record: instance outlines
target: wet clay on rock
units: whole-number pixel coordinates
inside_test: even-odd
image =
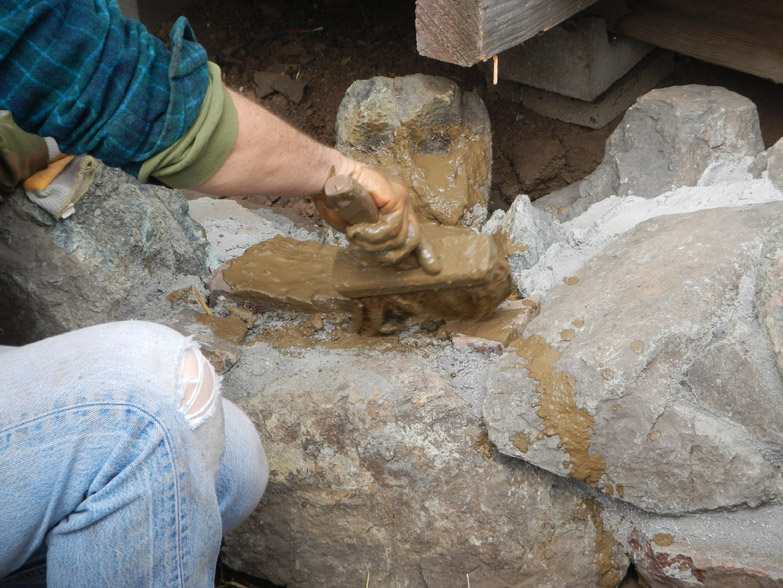
[[[408,124],[395,129],[393,141],[388,150],[374,153],[375,165],[398,178],[411,188],[411,198],[418,216],[424,221],[436,222],[447,225],[457,225],[478,206],[487,205],[481,189],[488,182],[489,172],[488,146],[482,141],[472,140],[456,125],[441,129],[428,129],[426,134],[412,124]]]
[[[544,436],[557,436],[561,439],[559,444],[569,455],[569,476],[583,481],[593,487],[597,486],[606,473],[606,461],[599,455],[590,453],[593,418],[586,410],[577,408],[574,391],[576,381],[570,374],[556,371],[555,364],[561,358],[561,353],[547,343],[544,339],[537,335],[518,341],[517,353],[528,362],[527,369],[530,377],[539,382],[538,388],[539,400],[535,405],[538,409],[537,413],[545,426],[533,443]]]
[[[468,229],[423,224],[422,233],[432,246],[442,266],[441,272],[433,277],[419,268],[405,269],[378,265],[372,254],[358,249],[341,250],[335,258],[334,276],[336,289],[345,296],[359,300],[362,305],[366,328],[374,332],[379,328],[387,314],[393,313],[425,319],[446,319],[479,320],[489,317],[495,309],[513,291],[509,267],[491,237],[475,233]]]
[[[351,310],[356,305],[336,291],[332,281],[332,268],[335,257],[340,248],[311,241],[299,241],[289,238],[279,236],[252,246],[241,256],[231,261],[215,275],[211,283],[212,292],[225,294],[246,301],[258,310],[287,309],[309,312]]]
[[[488,317],[511,292],[512,284],[508,266],[491,238],[466,229],[428,225],[421,229],[432,244],[443,265],[441,274],[430,276],[418,268],[403,270],[379,266],[371,254],[355,249],[344,249],[314,242],[301,242],[288,238],[278,237],[255,245],[218,272],[210,284],[213,294],[223,294],[246,301],[260,311],[284,308],[301,311],[349,311],[352,315],[356,326],[372,333],[377,332],[389,314],[426,319],[447,319],[478,320]]]

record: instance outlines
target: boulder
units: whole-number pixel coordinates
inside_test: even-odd
[[[480,230],[486,219],[491,179],[491,133],[488,113],[481,99],[474,93],[461,91],[456,84],[445,78],[417,74],[398,78],[379,77],[354,82],[346,92],[337,115],[337,147],[341,152],[367,164],[376,166],[407,184],[411,188],[413,204],[421,220],[449,225],[459,224]]]
[[[542,256],[552,244],[564,240],[567,233],[552,216],[534,207],[526,195],[519,195],[504,216],[496,211],[482,230],[483,233],[494,235],[509,264],[513,278],[522,275],[524,271],[536,265]],[[526,296],[532,293],[521,280],[514,279],[519,294]]]
[[[211,269],[241,255],[252,245],[279,235],[303,241],[308,240],[318,240],[317,235],[298,227],[289,219],[266,209],[249,210],[234,200],[202,197],[188,201],[189,213],[194,220],[203,227],[215,258],[212,264]]]
[[[179,192],[156,186],[143,185],[119,170],[99,165],[94,183],[78,203],[73,216],[58,222],[18,191],[0,205],[0,292],[4,301],[0,314],[4,343],[21,344],[93,324],[130,318],[155,320],[171,311],[171,302],[166,298],[173,291],[197,285],[209,274],[207,244],[200,227],[189,217],[187,204]]]
[[[569,220],[585,211],[591,204],[613,195],[652,198],[678,187],[696,185],[708,168],[716,162],[725,167],[756,156],[764,150],[755,103],[725,88],[693,85],[654,89],[638,99],[609,138],[604,159],[597,169],[579,184],[579,198],[572,200],[569,190],[568,206],[557,205],[557,219],[563,221]],[[556,192],[539,200],[537,206],[551,209],[550,200],[561,201]]]
[[[783,190],[783,141],[779,140],[771,147],[766,151],[766,158],[765,167],[768,172],[769,178],[779,189]]]
[[[224,392],[255,421],[264,442],[271,469],[268,490],[252,517],[224,539],[223,561],[231,567],[291,588],[374,585],[430,588],[523,586],[588,588],[614,588],[626,571],[628,562],[603,521],[602,507],[588,496],[569,490],[569,482],[493,451],[481,421],[481,384],[492,357],[463,350],[444,349],[438,353],[355,350],[341,351],[307,348],[281,353],[261,342],[245,349],[239,363],[224,377]]]
[[[528,325],[524,338],[512,343],[518,353],[506,355],[489,368],[483,415],[497,449],[560,475],[573,477],[650,512],[676,513],[759,506],[783,499],[783,432],[783,380],[778,366],[781,286],[779,257],[783,258],[783,202],[733,208],[722,208],[656,218],[645,222],[616,239],[565,283],[557,284],[545,298],[540,315]]]
[[[783,504],[779,503],[753,509],[698,513],[673,517],[653,515],[619,505],[605,507],[603,513],[608,528],[614,529],[616,539],[623,544],[638,574],[649,588],[689,588],[698,587],[721,588],[780,588],[783,584],[783,556],[779,546],[783,544]]]

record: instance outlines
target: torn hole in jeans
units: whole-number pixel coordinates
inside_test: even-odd
[[[182,368],[182,375],[183,393],[179,408],[185,416],[191,428],[195,428],[207,419],[214,413],[219,397],[218,379],[212,366],[203,354],[198,349],[194,343],[185,350]]]

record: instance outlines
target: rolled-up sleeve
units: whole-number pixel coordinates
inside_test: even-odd
[[[197,42],[186,19],[180,17],[171,31],[171,51],[136,21],[123,18],[114,0],[23,0],[6,4],[0,12],[0,108],[11,110],[18,125],[32,134],[55,137],[62,151],[73,154],[90,153],[110,165],[120,167],[136,176],[142,162],[165,149],[182,137],[197,117],[209,83],[206,52]]]

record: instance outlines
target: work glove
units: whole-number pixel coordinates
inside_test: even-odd
[[[338,231],[344,232],[351,243],[375,254],[382,263],[396,264],[413,253],[421,266],[427,273],[436,274],[440,271],[440,264],[430,245],[422,239],[420,228],[409,197],[408,188],[400,182],[390,178],[372,168],[360,166],[350,174],[372,197],[381,214],[378,223],[362,223],[350,225],[331,207],[325,198],[317,197],[313,200],[319,212],[326,222]]]
[[[68,217],[75,212],[75,205],[93,183],[97,167],[97,161],[89,155],[74,156],[70,155],[65,155],[57,158],[49,164],[47,168],[32,175],[23,182],[23,189],[30,200],[48,212],[57,220]]]

